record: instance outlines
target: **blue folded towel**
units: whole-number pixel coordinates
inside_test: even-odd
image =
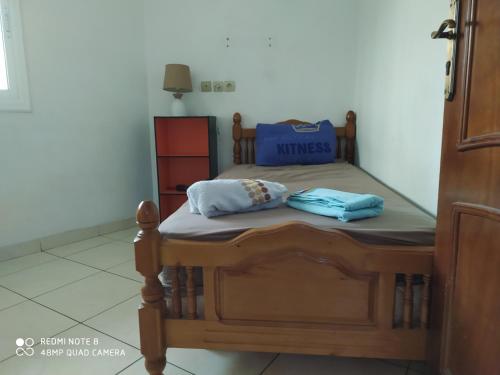
[[[239,179],[220,179],[209,181],[200,181],[190,186],[187,191],[188,200],[191,213],[197,214],[201,214],[207,217],[212,217],[236,213],[250,212],[260,210],[274,208],[283,203],[283,195],[287,192],[287,188],[283,185],[278,183],[261,180]]]
[[[335,217],[344,222],[366,218],[379,216],[383,212],[384,199],[378,196],[369,194],[358,194],[322,188],[316,188],[297,192],[290,195],[287,201],[288,206],[301,210],[325,216]]]

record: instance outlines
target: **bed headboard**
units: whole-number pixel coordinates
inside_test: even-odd
[[[237,111],[233,116],[233,138],[234,142],[233,153],[233,162],[236,164],[255,164],[255,146],[256,128],[242,128],[242,117]],[[342,127],[336,127],[337,143],[337,158],[344,157],[347,162],[354,164],[355,150],[356,126],[356,115],[353,111],[349,111],[346,116],[346,124]],[[309,124],[308,122],[292,119],[284,121],[278,122],[278,124]]]

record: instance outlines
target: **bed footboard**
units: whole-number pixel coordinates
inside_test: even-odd
[[[176,347],[316,354],[382,358],[424,359],[427,330],[429,294],[433,247],[375,246],[364,244],[337,230],[320,230],[299,222],[291,222],[286,224],[249,231],[230,241],[220,242],[204,242],[173,240],[156,241],[157,231],[152,229],[143,230],[136,241],[137,269],[146,276],[146,285],[143,289],[144,305],[140,310],[141,344],[143,354],[153,353],[151,361],[157,361],[158,351],[166,347]],[[150,298],[150,290],[159,286],[150,277],[164,265],[168,266],[172,283],[168,313],[164,312],[165,302]],[[203,271],[203,298],[197,298],[195,291],[194,267],[201,267]],[[396,298],[397,279],[404,279],[403,298]],[[415,311],[414,289],[419,280],[419,311]],[[142,252],[150,254],[151,271],[145,270]],[[397,310],[402,310],[402,324],[398,325],[395,318]],[[185,273],[185,283],[178,278],[181,272]],[[139,208],[138,220],[145,216],[140,214],[145,206]],[[148,225],[153,226],[151,218],[147,218]],[[147,241],[149,249],[140,246]]]

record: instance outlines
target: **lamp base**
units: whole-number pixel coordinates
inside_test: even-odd
[[[172,101],[171,110],[173,116],[185,116],[187,115],[186,108],[184,104],[181,99],[182,95],[174,94],[174,100]]]

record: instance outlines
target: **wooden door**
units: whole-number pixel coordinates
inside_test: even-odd
[[[437,230],[431,335],[430,355],[435,373],[446,375],[500,375],[500,0],[461,0],[456,78],[456,93],[453,101],[446,101],[444,124]]]

